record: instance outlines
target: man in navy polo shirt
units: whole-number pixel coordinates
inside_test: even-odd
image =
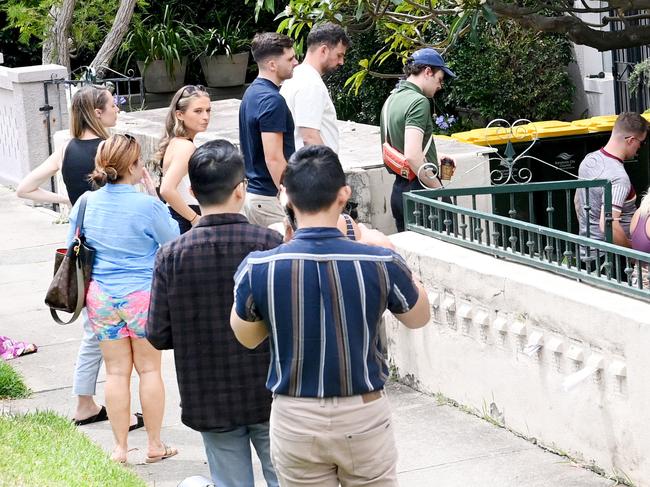
[[[283,181],[299,227],[291,241],[269,251],[252,252],[241,264],[235,276],[235,301],[231,315],[231,326],[238,340],[247,347],[255,347],[268,336],[270,341],[271,363],[266,385],[274,394],[271,416],[271,456],[281,486],[315,486],[334,485],[395,486],[397,457],[389,404],[383,389],[388,373],[380,331],[384,311],[388,309],[409,328],[419,328],[429,321],[429,303],[422,285],[415,282],[404,260],[391,249],[363,244],[348,239],[336,228],[337,220],[351,193],[337,156],[329,147],[308,145],[295,153],[289,161]]]
[[[251,48],[253,57],[259,67],[259,75],[245,92],[240,106],[239,117],[240,142],[245,161],[246,175],[248,182],[248,193],[244,211],[251,223],[266,226],[283,221],[284,213],[277,197],[281,178],[289,158],[294,151],[294,124],[291,113],[279,91],[282,82],[292,77],[294,67],[298,64],[293,47],[293,42],[287,35],[269,32],[256,35],[253,39]]]

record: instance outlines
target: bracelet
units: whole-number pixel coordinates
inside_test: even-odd
[[[196,212],[194,216],[190,221],[189,219],[190,223],[193,223],[199,216]]]

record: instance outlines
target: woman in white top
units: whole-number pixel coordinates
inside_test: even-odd
[[[181,233],[184,233],[199,221],[200,213],[198,203],[189,191],[188,162],[196,148],[193,141],[197,133],[205,131],[209,125],[211,108],[209,96],[202,85],[186,85],[173,96],[165,124],[165,133],[161,141],[157,155],[161,163],[163,177],[160,186],[160,195],[169,205],[172,217],[178,222]]]

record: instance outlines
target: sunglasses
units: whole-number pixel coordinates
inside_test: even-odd
[[[133,135],[126,133],[123,133],[119,134],[115,134],[115,136],[119,136],[124,138],[128,141],[130,146],[133,143],[138,144],[137,140]],[[140,158],[139,158],[133,163],[135,164],[140,162]]]
[[[639,144],[640,145],[645,145],[648,139],[647,135],[643,140],[642,140],[634,136],[626,136],[625,138],[626,140],[631,139],[632,139],[636,140]]]
[[[235,189],[241,184],[243,183],[244,187],[244,190],[246,190],[248,186],[248,179],[246,178],[244,178],[235,185],[234,186],[232,189],[234,190]]]
[[[180,101],[180,99],[184,98],[193,94],[197,92],[207,92],[205,86],[198,84],[200,85],[188,85],[184,86],[178,100]]]
[[[120,136],[125,138],[130,142],[128,143],[136,142],[137,144],[137,141],[135,137],[130,134],[126,133],[116,134],[116,136]]]

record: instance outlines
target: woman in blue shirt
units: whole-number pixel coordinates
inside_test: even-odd
[[[92,179],[101,189],[84,194],[87,202],[83,223],[83,233],[89,246],[97,251],[86,302],[89,321],[98,340],[106,365],[107,379],[105,387],[106,406],[116,443],[111,457],[121,463],[126,462],[128,449],[127,440],[130,418],[130,376],[134,365],[140,378],[140,395],[148,438],[147,462],[152,463],[176,454],[177,450],[161,443],[160,435],[164,406],[164,388],[161,375],[161,355],[146,339],[146,323],[154,259],[159,246],[179,235],[178,225],[171,217],[167,208],[156,198],[139,192],[133,187],[143,179],[143,164],[140,158],[140,146],[134,138],[128,135],[114,135],[99,145]],[[73,240],[79,205],[75,204],[70,215],[70,230],[68,242]]]
[[[71,140],[60,147],[21,181],[16,191],[17,196],[37,202],[48,203],[55,203],[72,206],[81,194],[92,189],[87,177],[94,169],[94,163],[98,145],[109,136],[108,129],[116,125],[119,110],[112,95],[108,90],[93,86],[84,86],[75,93],[71,100],[69,125]],[[82,314],[84,332],[79,349],[73,378],[72,393],[77,399],[74,417],[75,424],[82,425],[107,420],[106,409],[95,402],[96,383],[102,360],[99,345],[91,329],[84,310]],[[42,188],[59,170],[61,172],[67,196],[46,190]],[[140,413],[131,416],[132,430],[143,425]]]

